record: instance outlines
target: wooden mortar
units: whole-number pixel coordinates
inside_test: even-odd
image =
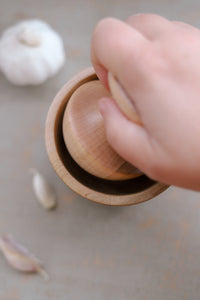
[[[119,180],[117,181],[104,179],[93,175],[89,173],[79,166],[75,160],[71,156],[65,144],[62,128],[65,110],[69,100],[74,92],[85,83],[98,79],[92,67],[81,72],[75,76],[63,86],[56,96],[49,109],[46,121],[45,138],[47,152],[52,165],[58,175],[63,181],[68,186],[78,194],[90,200],[100,203],[110,205],[130,205],[146,201],[156,196],[168,188],[168,186],[162,183],[156,182],[143,175],[125,180]]]

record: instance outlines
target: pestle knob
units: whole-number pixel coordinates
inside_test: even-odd
[[[111,93],[112,96],[115,101],[120,109],[126,116],[128,119],[138,124],[142,125],[141,119],[137,113],[133,103],[131,101],[127,95],[121,84],[119,82],[109,71],[108,73],[108,81]]]
[[[63,120],[63,135],[66,146],[69,152],[78,165],[88,172],[98,177],[110,180],[124,180],[140,176],[142,173],[136,168],[127,162],[114,151],[107,141],[105,133],[103,119],[98,109],[98,100],[103,97],[111,97],[110,93],[103,87],[99,80],[93,80],[83,84],[77,88],[70,98],[65,110]],[[121,88],[114,77],[112,75],[109,77],[111,93],[114,95],[121,93]]]

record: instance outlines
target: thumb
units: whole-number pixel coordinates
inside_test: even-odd
[[[112,98],[103,98],[99,100],[99,109],[102,116],[104,120],[105,126],[106,136],[109,143],[118,154],[126,160],[142,171],[147,174],[152,161],[155,155],[151,145],[149,136],[144,127],[143,127],[128,120],[125,116],[120,110]]]

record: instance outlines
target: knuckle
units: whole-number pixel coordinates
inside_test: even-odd
[[[158,16],[154,14],[144,13],[137,13],[139,14],[132,15],[126,19],[126,22],[134,25],[134,23],[138,24],[139,23],[145,24],[147,23],[149,25],[153,19],[157,18]]]
[[[94,33],[98,34],[99,33],[105,33],[108,27],[112,25],[113,23],[113,22],[117,21],[113,18],[109,17],[108,18],[104,18],[99,21],[96,26],[94,30]]]
[[[148,51],[144,51],[143,53],[142,60],[143,61],[142,63],[146,73],[148,77],[150,73],[152,76],[156,75],[164,74],[168,72],[169,66],[168,60],[166,60],[166,57],[162,54],[160,50],[155,48],[156,47],[149,47]],[[150,75],[149,80],[151,77]],[[152,79],[154,78],[153,76]]]

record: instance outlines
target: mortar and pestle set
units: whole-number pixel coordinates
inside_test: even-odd
[[[104,128],[103,119],[98,109],[97,104],[99,99],[106,96],[110,96],[109,92],[105,89],[98,79],[93,68],[89,68],[81,72],[75,76],[63,86],[56,96],[51,105],[47,116],[45,133],[45,137],[47,152],[52,165],[56,172],[66,185],[83,197],[96,202],[109,205],[130,205],[146,201],[156,196],[168,188],[165,184],[153,181],[119,156],[111,147],[107,142]],[[124,114],[131,120],[140,124],[140,120],[133,108],[133,106],[117,80],[109,72],[108,79],[111,94]]]

